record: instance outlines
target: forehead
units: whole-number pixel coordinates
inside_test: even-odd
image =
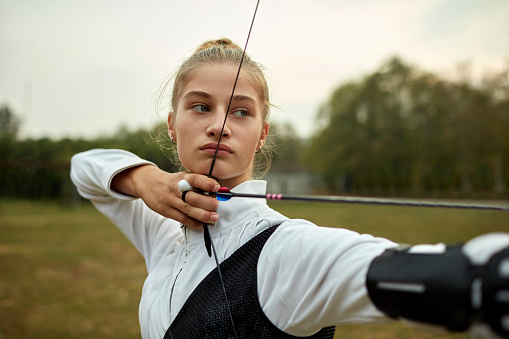
[[[202,92],[206,93],[212,97],[220,99],[225,97],[229,98],[231,96],[238,70],[238,66],[234,65],[208,63],[195,68],[183,85],[179,94],[179,100],[184,99],[189,92]],[[235,95],[250,97],[255,100],[257,104],[261,104],[261,91],[253,82],[247,73],[241,69],[235,88]]]

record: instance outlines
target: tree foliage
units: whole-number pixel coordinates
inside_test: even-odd
[[[302,151],[305,146],[305,142],[299,138],[294,128],[289,123],[283,124],[272,123],[270,128],[272,132],[268,138],[268,144],[272,149],[271,168],[278,170],[294,169],[303,166],[302,155]]]
[[[325,127],[314,136],[307,152],[307,161],[314,170],[322,176],[325,185],[334,193],[429,196],[446,195],[479,192],[501,194],[508,191],[509,165],[509,78],[507,70],[496,74],[485,75],[481,84],[475,85],[466,77],[453,81],[417,69],[393,57],[378,70],[359,81],[347,83],[337,88],[320,110],[319,117]]]
[[[142,130],[131,131],[122,126],[117,132],[110,136],[98,138],[91,140],[66,138],[58,140],[47,138],[33,139],[29,138],[21,140],[2,138],[0,144],[0,196],[7,197],[41,198],[60,199],[66,203],[76,195],[69,177],[70,165],[70,159],[74,154],[94,148],[118,148],[128,150],[168,171],[174,171],[178,167],[165,156],[156,142],[150,142],[150,135],[152,131]]]
[[[16,138],[19,131],[21,121],[19,117],[18,118],[7,105],[2,105],[0,108],[0,138]]]
[[[435,197],[459,196],[464,197],[507,197],[509,188],[509,69],[485,75],[479,82],[470,80],[467,68],[461,69],[457,78],[453,80],[420,70],[395,57],[383,64],[379,69],[359,80],[346,83],[338,87],[319,111],[319,125],[323,127],[309,140],[301,140],[290,125],[272,125],[268,143],[273,149],[272,170],[289,178],[291,172],[299,172],[298,180],[301,187],[304,172],[309,169],[313,172],[308,184],[316,190],[337,194],[384,195]],[[152,135],[166,135],[165,124],[156,125],[152,130],[131,131],[123,126],[109,136],[92,139],[18,139],[21,120],[5,105],[0,108],[0,196],[40,198],[59,198],[66,201],[76,193],[69,179],[69,165],[72,155],[93,148],[118,148],[125,149],[155,163],[166,171],[177,171],[178,166],[167,153],[167,145],[151,138]],[[316,187],[316,176],[320,177],[323,187]],[[266,162],[261,152],[257,165]]]

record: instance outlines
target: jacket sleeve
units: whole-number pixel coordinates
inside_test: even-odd
[[[287,333],[297,336],[310,336],[325,327],[348,323],[377,323],[391,321],[382,312],[378,311],[371,301],[366,286],[366,275],[371,261],[388,248],[398,245],[388,240],[358,233],[344,229],[320,227],[303,220],[291,220],[282,224],[268,241],[261,253],[258,265],[258,292],[260,303],[264,312],[275,325]]]
[[[129,168],[141,165],[155,165],[150,162],[146,161],[127,151],[119,150],[96,149],[76,154],[71,161],[71,178],[81,196],[91,201],[98,210],[114,223],[133,244],[144,257],[149,271],[155,266],[162,253],[173,249],[182,239],[182,234],[178,222],[164,217],[149,209],[142,200],[131,196],[116,192],[111,189],[111,181],[115,175]]]

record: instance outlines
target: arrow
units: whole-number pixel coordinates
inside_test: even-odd
[[[231,192],[227,187],[221,187],[216,194],[217,201],[227,201],[234,197],[245,198],[260,198],[270,200],[281,200],[298,201],[317,202],[340,203],[363,204],[388,205],[401,206],[426,207],[437,208],[474,209],[509,211],[509,206],[462,203],[453,203],[430,201],[424,201],[412,199],[371,198],[359,197],[333,196],[290,195],[276,194],[259,194],[241,193]]]

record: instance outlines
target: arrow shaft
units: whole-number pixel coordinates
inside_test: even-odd
[[[221,192],[216,194],[216,195],[224,198],[225,201],[235,197],[250,198],[263,198],[269,200],[281,200],[298,201],[317,202],[340,203],[363,204],[388,205],[399,206],[424,207],[439,208],[471,209],[494,210],[509,211],[509,206],[499,205],[501,206],[493,205],[462,203],[455,203],[415,200],[410,199],[408,200],[399,199],[377,198],[351,197],[339,196],[318,196],[271,194],[253,194],[245,193]]]

